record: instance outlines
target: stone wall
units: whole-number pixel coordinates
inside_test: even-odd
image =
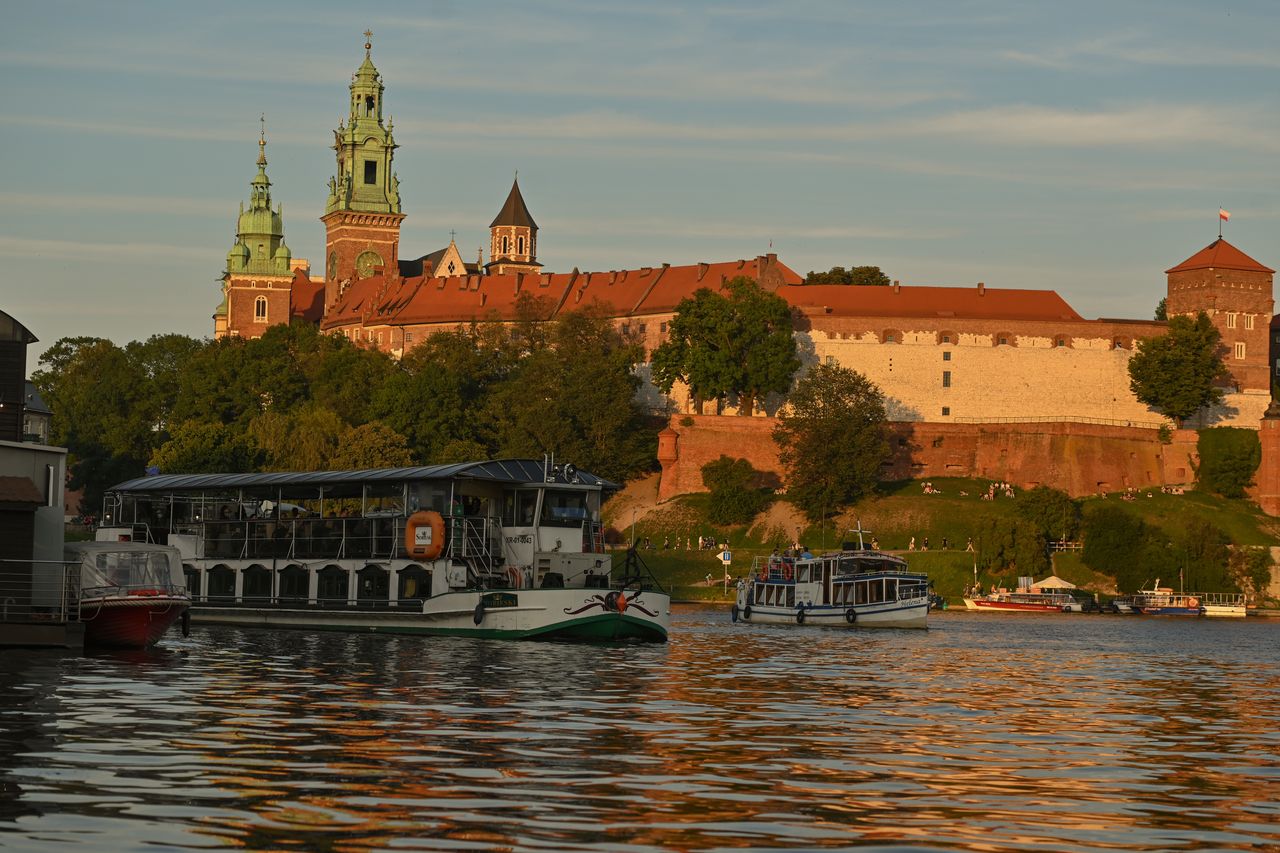
[[[1174,432],[1171,444],[1163,444],[1156,429],[1062,422],[1052,423],[945,424],[894,422],[891,426],[892,459],[884,465],[882,480],[939,477],[976,477],[1010,482],[1023,489],[1045,484],[1077,496],[1125,489],[1190,484],[1194,479],[1196,432],[1187,429]],[[700,468],[722,455],[748,459],[757,469],[782,475],[771,433],[777,419],[762,417],[676,415],[669,425],[674,434],[674,451],[665,453],[658,497],[662,501],[683,493],[704,491]]]

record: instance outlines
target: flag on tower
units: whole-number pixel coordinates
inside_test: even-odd
[[[1230,212],[1224,209],[1220,208],[1219,211],[1219,216],[1221,221],[1229,221],[1230,217]]]

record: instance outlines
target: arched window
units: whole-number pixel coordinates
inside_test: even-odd
[[[509,238],[506,236],[502,236],[502,253],[505,254],[509,251]]]
[[[268,317],[267,298],[260,295],[255,299],[254,310],[254,318],[255,322],[266,322]]]
[[[523,236],[522,236],[517,239],[517,251],[519,254],[523,254],[525,250],[525,240]]]

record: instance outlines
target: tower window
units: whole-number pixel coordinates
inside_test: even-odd
[[[372,116],[375,114],[375,98],[371,95],[365,96],[365,115]]]
[[[1228,312],[1226,315],[1226,328],[1235,328],[1237,324],[1237,314],[1234,312]]]
[[[941,408],[941,412],[942,416],[950,416],[950,407],[945,406]]]
[[[1238,360],[1242,360],[1246,358],[1246,346],[1245,342],[1236,342],[1234,346],[1234,357]]]
[[[505,236],[502,239],[502,253],[504,254],[508,253],[509,249],[509,238]]]
[[[942,372],[942,387],[947,388],[951,387],[951,378],[952,376],[951,371],[947,370]]]
[[[364,183],[368,185],[376,184],[377,180],[377,165],[376,161],[370,161],[366,160],[364,163]]]
[[[951,361],[951,351],[943,351],[942,357],[944,361]]]
[[[1254,329],[1254,314],[1244,314],[1244,325],[1245,329],[1250,330]]]
[[[523,254],[525,249],[525,240],[523,236],[522,236],[517,239],[517,251],[519,254]]]
[[[255,322],[266,322],[268,316],[267,305],[267,300],[265,296],[259,296],[255,299],[254,314]]]

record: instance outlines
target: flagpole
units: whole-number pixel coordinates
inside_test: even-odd
[[[1222,225],[1223,221],[1222,212],[1223,209],[1220,205],[1219,218],[1219,232],[1218,239],[1221,240],[1222,238]]]

